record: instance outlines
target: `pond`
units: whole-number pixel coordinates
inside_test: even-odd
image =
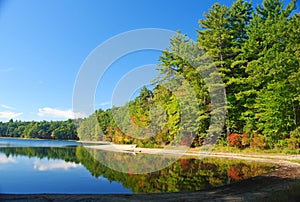
[[[96,194],[119,193],[139,193],[162,192],[175,192],[201,190],[232,183],[241,180],[256,176],[270,171],[276,167],[270,164],[225,159],[211,158],[198,159],[194,158],[182,157],[176,160],[167,167],[150,173],[136,174],[129,172],[120,172],[110,168],[103,162],[109,158],[117,166],[126,164],[123,157],[122,162],[116,160],[118,156],[117,152],[112,152],[99,150],[91,152],[80,144],[75,142],[65,141],[39,140],[29,140],[6,138],[0,138],[0,193],[27,194],[50,193],[77,194]],[[148,159],[150,154],[135,154],[134,158],[138,157]],[[156,160],[163,158],[156,154]],[[107,158],[98,160],[101,155]]]

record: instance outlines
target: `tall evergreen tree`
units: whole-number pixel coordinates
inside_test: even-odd
[[[165,51],[160,59],[161,63],[158,69],[160,72],[159,76],[156,80],[156,83],[168,89],[171,93],[170,102],[166,107],[169,118],[167,122],[171,133],[176,136],[178,134],[184,135],[188,134],[197,139],[205,137],[209,124],[209,104],[210,100],[208,91],[204,80],[199,71],[199,65],[203,65],[202,58],[205,52],[199,48],[198,45],[194,43],[185,36],[179,33],[179,34],[170,40],[171,46],[169,50]],[[177,140],[182,139],[182,137],[178,137]]]
[[[226,128],[227,133],[234,132],[240,132],[241,124],[241,112],[243,107],[243,103],[241,100],[237,100],[235,95],[241,88],[239,80],[245,76],[245,72],[241,65],[244,61],[238,58],[244,43],[248,38],[247,32],[248,26],[252,17],[252,8],[251,4],[243,0],[238,0],[229,8],[218,3],[214,4],[208,14],[205,14],[205,19],[199,21],[201,30],[198,31],[199,35],[198,42],[202,48],[207,51],[208,55],[212,58],[221,75],[226,87],[226,92],[225,96],[227,99],[228,107],[227,115],[228,117],[226,122],[227,130]]]
[[[298,104],[295,97],[295,86],[291,85],[290,79],[291,75],[295,76],[299,70],[299,58],[295,58],[295,53],[299,51],[299,46],[294,44],[299,43],[299,31],[296,27],[300,25],[297,23],[299,16],[295,15],[291,20],[289,16],[295,5],[295,1],[292,1],[285,10],[281,1],[273,0],[275,1],[265,0],[262,7],[257,7],[257,13],[254,17],[249,30],[249,40],[245,43],[243,56],[248,60],[245,72],[249,75],[244,81],[248,89],[240,93],[243,99],[247,100],[245,105],[248,109],[244,114],[244,118],[247,122],[245,130],[254,133],[261,133],[265,135],[271,143],[276,143],[277,139],[288,137],[289,131],[293,130],[297,125],[294,120],[297,116],[298,111],[292,110],[298,108]]]
[[[229,8],[226,6],[221,6],[218,2],[212,6],[209,12],[204,14],[205,19],[199,21],[200,26],[201,30],[198,31],[199,36],[198,37],[198,42],[202,49],[203,48],[212,59],[215,63],[223,77],[225,80],[225,76],[228,71],[229,64],[227,59],[232,55],[232,51],[230,48],[230,41],[232,40],[229,28],[228,18],[229,16]]]

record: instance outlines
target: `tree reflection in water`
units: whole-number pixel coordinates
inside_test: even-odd
[[[173,192],[186,191],[201,190],[223,185],[253,177],[270,171],[276,167],[270,164],[255,162],[250,162],[217,158],[196,159],[194,158],[182,158],[176,161],[169,166],[160,170],[154,172],[143,174],[134,174],[134,170],[138,169],[139,165],[133,164],[129,161],[133,158],[127,158],[128,162],[124,162],[124,157],[123,155],[121,159],[123,162],[120,161],[120,153],[97,150],[92,152],[81,146],[75,147],[62,147],[58,148],[54,147],[0,147],[0,153],[4,153],[7,156],[23,156],[54,159],[60,159],[69,162],[80,163],[86,167],[93,176],[97,178],[101,176],[106,178],[110,181],[116,181],[122,183],[123,186],[130,189],[135,193],[166,192]],[[165,162],[167,157],[156,155],[155,158],[149,154],[138,154],[136,158],[140,158],[145,159],[154,158],[155,162],[159,164],[160,160]],[[130,172],[119,172],[109,168],[101,163],[101,161],[109,161],[105,164],[116,167],[125,166]],[[170,163],[174,157],[169,156]]]

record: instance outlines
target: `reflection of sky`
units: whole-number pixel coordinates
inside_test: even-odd
[[[91,174],[83,165],[72,162],[66,162],[63,160],[43,158],[22,156],[11,156],[7,157],[4,153],[0,153],[0,194],[3,193],[19,194],[40,193],[75,194],[94,194],[117,193],[132,193],[132,191],[123,187],[121,183],[115,182],[111,182],[102,176],[97,178],[91,175]]]
[[[15,159],[11,157],[6,157],[5,155],[1,154],[0,155],[0,165],[3,164],[12,163],[16,163],[16,159]]]
[[[4,146],[21,147],[29,147],[27,146],[34,147],[59,147],[72,146],[76,146],[80,145],[80,144],[74,141],[65,141],[49,140],[45,140],[29,139],[23,140],[25,139],[15,138],[1,138],[0,136],[0,146]]]
[[[42,171],[55,170],[61,169],[64,170],[68,170],[73,168],[77,168],[81,166],[83,166],[82,165],[71,162],[66,162],[62,160],[54,160],[50,161],[46,159],[40,159],[42,160],[38,160],[34,161],[34,170]]]

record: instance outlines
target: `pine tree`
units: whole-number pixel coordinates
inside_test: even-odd
[[[250,3],[242,0],[238,0],[229,8],[225,6],[222,6],[218,3],[213,5],[212,9],[205,15],[205,19],[199,21],[201,30],[198,31],[199,35],[198,42],[212,59],[221,75],[226,87],[225,97],[227,98],[228,107],[227,112],[226,130],[227,134],[234,132],[240,132],[241,126],[244,124],[240,121],[244,103],[240,100],[237,100],[235,94],[241,89],[240,79],[246,76],[244,69],[240,66],[244,61],[239,56],[242,50],[243,45],[248,38],[247,31],[249,23],[252,17],[252,7]]]
[[[209,101],[210,103],[209,95],[204,79],[198,70],[203,63],[201,58],[204,54],[204,51],[200,49],[198,45],[190,40],[184,35],[179,34],[170,40],[171,46],[169,50],[163,52],[163,54],[160,58],[161,63],[158,69],[160,72],[159,77],[154,81],[159,85],[169,90],[170,94],[169,102],[166,106],[168,117],[167,125],[170,129],[171,139],[177,139],[177,142],[181,141],[183,137],[188,134],[192,137],[199,138],[199,137],[204,138],[209,125]],[[180,137],[176,135],[182,135]]]
[[[249,40],[245,43],[243,56],[248,60],[246,68],[246,72],[248,76],[244,81],[247,89],[240,93],[241,97],[246,100],[246,104],[247,110],[244,114],[244,119],[247,123],[245,129],[252,133],[261,133],[265,135],[271,144],[273,144],[280,139],[288,137],[290,131],[296,128],[298,109],[299,103],[294,92],[296,91],[295,85],[291,85],[291,75],[294,79],[299,71],[299,58],[295,57],[299,50],[299,46],[294,44],[299,43],[299,32],[297,28],[299,25],[299,16],[288,17],[295,5],[295,1],[291,2],[286,9],[283,9],[283,3],[279,1],[264,0],[263,7],[257,7],[257,12],[250,26],[249,33]]]
[[[205,19],[199,21],[200,26],[201,30],[198,31],[199,36],[198,37],[198,42],[201,48],[205,50],[215,63],[225,82],[227,81],[225,76],[228,71],[229,64],[227,59],[231,57],[232,53],[230,46],[230,42],[232,39],[229,28],[228,18],[229,16],[229,8],[226,6],[221,6],[218,2],[212,6],[209,12],[204,14]]]

